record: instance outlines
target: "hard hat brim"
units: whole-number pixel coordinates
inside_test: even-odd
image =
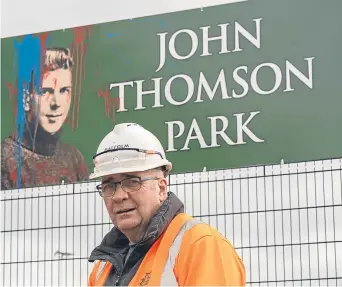
[[[90,180],[97,179],[98,179],[105,176],[118,174],[127,173],[140,172],[164,166],[166,166],[168,172],[172,170],[172,163],[166,160],[165,159],[164,163],[148,164],[139,166],[138,168],[137,166],[131,167],[124,167],[112,168],[105,170],[100,171],[91,173],[89,177]]]

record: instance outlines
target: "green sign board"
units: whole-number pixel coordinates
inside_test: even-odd
[[[2,139],[2,189],[84,181],[93,167],[92,158],[102,138],[119,122],[135,122],[147,128],[161,140],[168,158],[173,162],[173,172],[183,172],[257,165],[341,157],[342,153],[342,134],[337,126],[342,122],[341,65],[342,38],[338,36],[342,21],[339,14],[342,9],[342,2],[335,0],[323,2],[318,0],[287,1],[279,0],[259,0],[242,2],[148,17],[2,39],[1,135]]]

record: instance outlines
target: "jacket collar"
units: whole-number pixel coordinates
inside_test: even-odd
[[[135,244],[135,245],[141,253],[146,253],[148,250],[164,231],[175,216],[184,211],[184,205],[174,193],[168,191],[168,196],[167,198],[157,212],[152,218],[141,240]],[[88,260],[92,262],[96,260],[105,260],[109,261],[114,265],[122,265],[122,262],[126,253],[129,248],[129,241],[124,234],[115,227],[113,227],[111,231],[105,236],[100,245],[93,250]]]
[[[27,122],[24,128],[22,137],[16,135],[12,138],[16,143],[29,150],[37,154],[45,156],[53,156],[55,153],[58,146],[59,140],[63,129],[61,129],[53,135],[45,131],[38,122]]]

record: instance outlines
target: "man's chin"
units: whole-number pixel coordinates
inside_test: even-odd
[[[137,219],[129,218],[125,218],[120,220],[117,223],[117,228],[123,232],[124,234],[127,231],[133,230],[140,226],[141,221]]]
[[[43,125],[43,129],[46,130],[44,131],[52,135],[56,134],[61,128],[61,125],[56,126],[58,125],[52,127],[50,126],[44,127]]]

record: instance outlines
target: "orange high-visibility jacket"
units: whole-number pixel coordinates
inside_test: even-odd
[[[162,285],[185,286],[246,286],[246,277],[244,264],[234,249],[230,242],[211,226],[206,224],[183,213],[179,213],[172,221],[166,230],[152,246],[145,256],[138,270],[128,286],[158,286]],[[112,267],[111,262],[104,262],[96,261],[88,282],[89,286],[104,286]]]

